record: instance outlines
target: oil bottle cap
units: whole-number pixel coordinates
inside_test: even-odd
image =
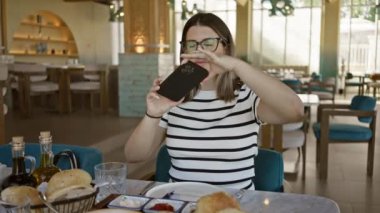
[[[23,136],[16,136],[12,137],[12,143],[24,143],[24,139]]]
[[[23,150],[24,148],[25,143],[24,142],[24,138],[21,136],[15,136],[13,137],[12,138],[12,143],[11,141],[12,148],[13,150],[18,151]]]
[[[40,133],[40,137],[46,138],[51,137],[51,135],[50,131],[41,131]]]

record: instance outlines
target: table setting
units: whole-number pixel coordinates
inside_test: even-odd
[[[220,209],[234,209],[234,212],[248,213],[269,212],[306,212],[311,213],[315,212],[338,213],[340,212],[338,205],[331,199],[313,195],[272,192],[225,188],[205,183],[191,182],[177,182],[169,183],[141,180],[127,179],[127,167],[126,163],[118,162],[108,162],[99,164],[94,167],[96,177],[92,177],[83,170],[77,169],[82,174],[86,177],[86,183],[79,182],[74,174],[74,178],[62,177],[58,179],[65,180],[66,185],[58,188],[64,199],[51,200],[52,193],[47,190],[47,198],[42,200],[43,204],[37,205],[29,205],[23,208],[30,210],[25,212],[87,212],[98,213],[139,212],[154,212],[162,210],[179,213],[202,212],[198,209],[203,205],[209,206],[209,202],[216,202]],[[89,184],[93,190],[80,193],[84,188],[89,189]],[[2,199],[0,206],[4,207],[7,203]],[[63,210],[69,206],[73,209],[66,211]],[[65,170],[59,173],[73,172],[69,170]],[[13,207],[19,208],[21,204]],[[214,201],[216,196],[219,201]],[[81,209],[81,205],[87,206]],[[40,209],[45,209],[47,210],[37,211]],[[207,204],[200,204],[205,201]]]

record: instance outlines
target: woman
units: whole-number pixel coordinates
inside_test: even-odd
[[[299,98],[290,88],[239,59],[234,57],[234,45],[230,31],[223,21],[213,14],[207,13],[199,13],[190,18],[184,27],[181,44],[181,63],[188,61],[194,62],[208,70],[209,74],[199,87],[195,89],[182,100],[175,102],[157,94],[159,88],[160,80],[156,79],[146,99],[147,103],[147,109],[146,114],[130,137],[125,148],[125,154],[128,162],[144,161],[156,151],[165,139],[172,163],[169,173],[172,181],[198,181],[233,188],[253,189],[254,165],[253,157],[258,153],[257,140],[260,123],[265,122],[276,124],[299,121],[303,116],[303,105]]]

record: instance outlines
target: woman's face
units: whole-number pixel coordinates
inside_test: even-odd
[[[186,35],[186,41],[193,40],[198,42],[205,41],[205,39],[212,38],[220,38],[220,37],[212,28],[205,26],[200,26],[197,25],[190,27]],[[211,68],[211,66],[206,59],[189,59],[193,62],[203,67],[209,71],[209,79],[215,79],[213,78],[216,74]],[[218,41],[219,43],[216,48],[214,52],[215,54],[220,55],[225,53],[224,48],[224,47],[221,41]],[[203,47],[201,46],[203,45],[198,45],[198,49]]]

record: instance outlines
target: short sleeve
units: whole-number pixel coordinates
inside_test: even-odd
[[[159,123],[159,126],[166,129],[168,126],[168,115],[169,117],[168,113],[169,112],[165,113],[164,114],[161,119]]]
[[[253,111],[255,118],[257,122],[257,123],[262,124],[262,122],[259,117],[258,114],[258,108],[260,101],[260,97],[255,94],[254,93],[253,107]]]

